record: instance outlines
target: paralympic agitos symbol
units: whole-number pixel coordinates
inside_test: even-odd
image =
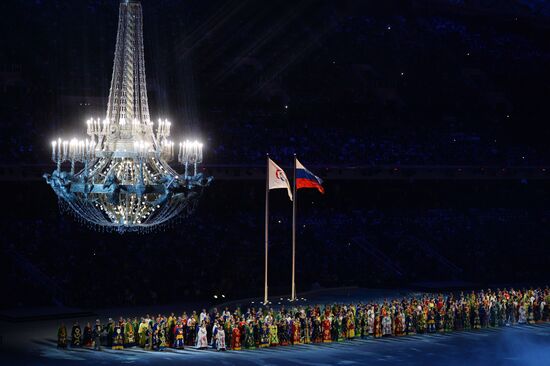
[[[286,182],[285,174],[284,173],[282,169],[277,169],[275,173],[276,178],[284,182]]]

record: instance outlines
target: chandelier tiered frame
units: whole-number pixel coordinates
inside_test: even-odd
[[[204,188],[210,184],[212,177],[205,177],[198,168],[203,159],[203,144],[197,141],[183,141],[178,144],[177,161],[182,165],[183,173],[179,173],[168,164],[176,157],[174,142],[170,141],[171,122],[165,119],[159,119],[156,125],[150,120],[147,96],[143,47],[142,12],[140,1],[123,0],[120,4],[118,28],[112,78],[106,115],[104,119],[97,118],[86,121],[88,138],[82,139],[57,139],[51,142],[51,159],[57,165],[52,174],[44,174],[47,182],[58,196],[60,205],[63,209],[89,225],[102,230],[131,231],[149,231],[190,214],[195,208]]]

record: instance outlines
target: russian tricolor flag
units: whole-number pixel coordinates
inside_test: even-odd
[[[323,181],[307,169],[296,159],[296,189],[305,188],[314,188],[319,190],[319,192],[324,193],[324,188],[322,185]]]

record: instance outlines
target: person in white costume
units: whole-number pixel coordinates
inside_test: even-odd
[[[197,335],[197,341],[196,348],[201,349],[207,349],[208,347],[207,333],[206,326],[204,322],[202,322]]]
[[[225,336],[225,332],[222,326],[217,329],[216,338],[216,345],[217,351],[226,351]]]

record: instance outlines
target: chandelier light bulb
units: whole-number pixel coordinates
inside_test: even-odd
[[[55,140],[51,142],[52,151],[52,155],[51,158],[53,162],[55,162],[57,161],[56,156],[56,150],[57,140],[56,142]]]

